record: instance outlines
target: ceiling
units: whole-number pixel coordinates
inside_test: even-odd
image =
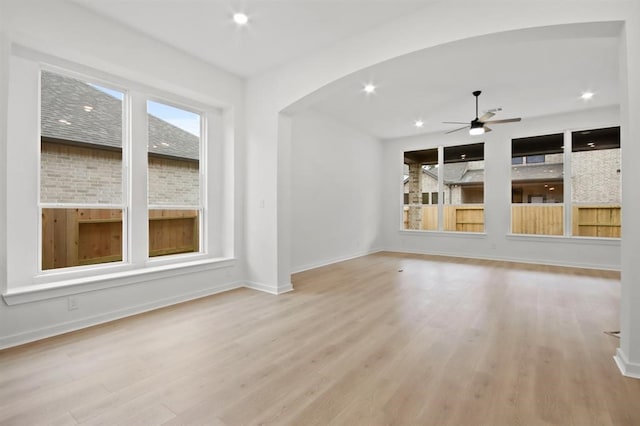
[[[619,104],[618,51],[618,36],[620,28],[617,24],[591,24],[573,26],[526,30],[475,38],[428,49],[389,61],[346,77],[329,85],[312,95],[314,99],[304,103],[325,114],[382,139],[432,132],[445,132],[462,126],[441,123],[445,121],[470,122],[475,116],[474,90],[482,90],[479,100],[479,113],[496,108],[503,108],[493,119],[517,117],[528,118]],[[370,96],[363,92],[363,85],[369,81],[377,86],[376,93]],[[596,93],[590,101],[582,100],[581,95],[585,91]],[[416,128],[414,122],[418,119],[424,121],[423,129]],[[492,126],[517,126],[519,123]]]
[[[431,132],[444,132],[460,126],[445,124],[441,121],[470,121],[475,117],[474,90],[483,90],[479,100],[480,111],[503,108],[493,119],[516,117],[526,118],[619,104],[618,71],[618,51],[620,24],[595,23],[526,30],[480,37],[427,49],[382,63],[343,78],[317,91],[300,103],[378,138],[386,139]],[[295,0],[69,0],[226,70],[248,78],[308,53],[336,43],[388,21],[429,6],[429,1]],[[243,11],[250,16],[249,26],[239,28],[230,20],[235,11]],[[368,95],[361,90],[366,82],[377,86],[376,94]],[[585,90],[596,94],[589,102],[579,98]],[[420,130],[413,125],[417,118],[425,122]]]
[[[105,16],[151,37],[202,59],[218,67],[244,77],[256,75],[302,55],[332,44],[393,19],[425,7],[431,1],[419,0],[369,1],[359,0],[69,0],[101,15]],[[231,18],[236,11],[247,14],[250,20],[246,27],[238,27]]]

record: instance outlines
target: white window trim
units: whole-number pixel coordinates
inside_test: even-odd
[[[445,235],[482,236],[486,236],[486,216],[483,228],[484,230],[480,232],[458,231],[448,231],[444,230],[444,208],[445,204],[443,195],[444,189],[444,161],[444,150],[448,147],[456,147],[466,145],[471,145],[481,143],[483,144],[483,161],[485,161],[484,156],[484,146],[487,142],[483,141],[470,144],[457,144],[439,145],[434,148],[423,148],[426,149],[437,149],[438,153],[438,177],[437,182],[438,204],[437,202],[438,219],[437,230],[420,230],[404,229],[403,214],[400,215],[400,229],[397,231],[402,234],[413,234],[418,235],[427,233],[431,235],[436,235],[440,234]],[[401,201],[400,210],[402,213],[405,206],[403,198]],[[404,184],[400,184],[401,194],[404,194]],[[485,183],[483,179],[483,191],[486,191]],[[486,204],[482,203],[483,207]]]
[[[572,234],[573,226],[573,219],[572,184],[571,180],[572,176],[572,133],[597,128],[620,127],[620,123],[599,123],[597,127],[589,126],[572,127],[554,131],[552,130],[545,132],[546,135],[563,133],[563,203],[547,204],[544,205],[563,205],[563,235],[525,234],[514,234],[512,231],[513,218],[512,220],[512,206],[519,203],[509,203],[509,215],[510,219],[508,237],[515,239],[514,237],[523,238],[531,240],[538,238],[546,239],[551,238],[568,240],[573,238],[578,242],[586,242],[607,241],[619,242],[622,238],[606,237],[592,237],[576,236]],[[526,135],[524,136],[515,136],[510,139],[517,139],[517,138],[541,136],[542,135]],[[511,177],[511,188],[513,184],[513,177]]]
[[[16,96],[26,96],[26,100],[20,99],[19,106],[9,108],[10,116],[25,117],[10,127],[8,144],[14,147],[7,152],[17,158],[32,157],[18,176],[29,176],[32,183],[23,194],[17,195],[19,191],[8,194],[8,200],[17,201],[11,205],[18,210],[25,207],[28,211],[25,217],[10,223],[25,232],[24,238],[18,238],[18,229],[13,235],[14,240],[19,241],[15,256],[9,259],[9,273],[3,297],[8,304],[22,303],[90,291],[181,274],[233,266],[235,262],[232,243],[222,221],[231,219],[227,214],[229,208],[221,204],[229,199],[223,182],[216,182],[228,175],[223,161],[226,139],[222,125],[229,117],[228,113],[217,107],[120,78],[14,45],[10,60],[10,68],[14,69],[13,75],[19,75]],[[201,186],[201,252],[149,258],[145,244],[143,257],[136,261],[131,254],[132,220],[128,220],[129,256],[123,250],[123,261],[41,271],[41,232],[38,223],[40,215],[39,172],[40,132],[39,113],[33,114],[39,106],[40,92],[35,76],[39,78],[41,69],[46,69],[102,85],[123,91],[126,99],[144,99],[146,116],[146,100],[160,99],[174,105],[185,105],[187,109],[199,111],[202,117],[201,124],[205,130],[210,130],[212,121],[216,126],[215,136],[212,132],[206,133],[207,139],[202,138],[201,149],[203,154],[201,164],[215,163],[216,176],[206,175],[201,167],[201,180],[205,180]],[[123,189],[123,197],[127,194],[129,205],[123,200],[123,215],[131,219],[132,185],[130,175],[133,171],[125,162],[125,156],[129,156],[123,140],[123,186],[127,185],[128,192]],[[16,155],[18,140],[31,140],[34,146],[21,155]],[[144,233],[144,242],[148,239],[147,209],[137,206],[136,211],[145,214],[144,226],[135,229]],[[212,180],[218,197],[210,197],[208,193]],[[147,166],[146,144],[136,144],[144,149],[145,171]],[[123,123],[123,131],[132,133],[130,126]],[[138,177],[136,181],[144,181],[146,205],[146,174],[144,179]],[[146,119],[135,126],[147,127]],[[130,103],[127,112],[131,116],[133,107]],[[17,71],[27,71],[22,75]],[[214,224],[212,220],[221,221]]]

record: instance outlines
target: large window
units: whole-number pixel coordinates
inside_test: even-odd
[[[484,232],[484,143],[475,144],[448,147],[444,148],[443,182],[444,204],[444,231],[473,232]]]
[[[148,184],[149,224],[149,257],[200,251],[200,220],[202,211],[200,186],[200,166],[201,114],[153,101],[147,101],[148,119]]]
[[[567,235],[583,237],[600,237],[619,238],[621,234],[621,202],[620,131],[619,127],[584,130],[512,140],[512,233],[517,234],[550,235]]]
[[[519,159],[512,163],[512,218],[511,229],[514,234],[554,235],[563,235],[564,231],[564,164],[563,159],[564,137],[562,133],[549,135],[516,139],[512,139],[512,159]]]
[[[572,235],[576,236],[599,237],[621,237],[621,206],[620,131],[619,127],[601,129],[574,131],[571,136],[571,190],[572,212]]]
[[[404,158],[405,175],[404,180],[404,205],[403,209],[404,221],[404,229],[425,230],[438,230],[438,216],[437,197],[432,198],[432,194],[437,195],[438,185],[438,148],[406,152]]]
[[[126,91],[44,69],[41,73],[41,119],[40,170],[41,255],[40,270],[46,270],[115,262],[129,262],[131,257],[144,260],[135,246],[148,246],[147,257],[203,252],[204,184],[204,171],[201,164],[204,114],[146,99],[147,117],[128,113],[127,107],[132,101]],[[136,147],[146,143],[147,173],[128,174],[136,155],[142,156]],[[147,202],[137,199],[128,204],[130,187],[139,187],[146,175],[147,181]],[[141,240],[140,223],[133,220],[135,211],[147,211],[148,224],[147,241]],[[129,141],[129,133],[143,135],[126,129],[143,125],[147,122],[147,140],[137,139]],[[129,240],[129,229],[136,240]],[[134,147],[130,151],[127,147],[129,143]],[[137,103],[143,99],[138,94]]]
[[[437,230],[467,232],[484,232],[484,143],[447,147],[440,150],[436,148],[404,152],[404,183],[403,228],[410,230]]]
[[[41,270],[119,261],[123,260],[123,243],[126,239],[123,223],[124,200],[123,169],[123,92],[43,70],[41,76],[40,202],[41,216]]]

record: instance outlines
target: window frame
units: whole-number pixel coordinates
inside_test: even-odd
[[[39,147],[37,157],[38,166],[37,177],[38,230],[37,265],[38,276],[56,276],[60,273],[76,270],[94,270],[105,265],[113,266],[129,264],[128,213],[130,208],[129,185],[131,178],[128,172],[129,168],[131,139],[130,135],[128,117],[130,117],[130,99],[128,90],[120,85],[96,76],[94,76],[42,62],[39,67],[38,78],[38,143]],[[42,130],[41,126],[42,120],[42,71],[53,73],[65,77],[76,79],[88,84],[93,84],[122,93],[123,97],[122,101],[121,170],[121,200],[120,204],[106,203],[102,204],[88,203],[52,203],[42,202],[41,192],[42,186]],[[43,248],[42,235],[43,231],[42,214],[44,208],[87,209],[118,209],[122,211],[122,261],[47,269],[42,268],[43,259],[42,252]]]
[[[199,198],[199,202],[197,208],[185,205],[155,205],[149,203],[149,195],[147,192],[147,214],[149,210],[198,210],[198,237],[199,249],[197,252],[173,254],[160,256],[150,256],[147,248],[147,262],[151,264],[161,264],[185,257],[206,254],[206,249],[208,241],[205,230],[207,222],[207,211],[206,207],[207,193],[207,177],[208,163],[207,159],[208,131],[208,118],[206,112],[201,109],[192,106],[175,100],[160,96],[146,95],[147,115],[148,113],[148,101],[162,104],[196,114],[200,116],[199,156],[198,160]],[[147,216],[147,245],[150,240],[149,229],[149,219]],[[147,156],[148,154],[149,136],[147,131]],[[147,188],[149,188],[149,177],[147,173]],[[148,121],[146,124],[148,131]]]
[[[233,114],[222,106],[190,92],[185,96],[170,85],[171,92],[161,88],[149,86],[20,46],[14,46],[9,59],[10,85],[9,99],[14,101],[9,109],[9,116],[13,121],[9,128],[7,156],[13,159],[7,172],[26,180],[24,190],[11,188],[6,199],[17,208],[7,218],[10,229],[7,237],[18,241],[12,254],[7,260],[9,270],[7,284],[2,295],[7,304],[24,303],[97,289],[114,287],[180,273],[228,267],[235,263],[232,232],[227,229],[233,224],[231,187],[227,181],[233,170],[233,165],[227,165],[223,160],[233,158],[233,154],[227,151],[233,147],[233,138],[227,133],[233,124]],[[123,204],[127,204],[123,212],[123,235],[127,235],[127,249],[123,251],[123,261],[46,270],[42,272],[40,194],[40,73],[45,68],[50,71],[122,91],[130,104],[123,127],[128,133],[128,139],[123,141],[123,183],[129,191],[123,191]],[[207,170],[201,190],[201,252],[166,256],[162,259],[150,259],[146,249],[148,237],[147,206],[145,189],[144,209],[140,208],[139,196],[134,203],[134,183],[131,178],[135,172],[134,149],[132,142],[124,149],[128,140],[146,139],[146,130],[141,131],[147,124],[145,107],[143,113],[138,109],[140,101],[153,98],[201,112],[201,127],[206,125],[206,139],[201,140],[201,148],[205,154],[200,161],[204,166],[200,172]],[[144,257],[134,257],[133,240],[145,242]],[[144,239],[133,235],[134,220],[140,221],[140,216],[144,216],[144,227],[137,226],[135,232],[144,231]],[[144,151],[145,168],[147,160],[146,144],[140,143]],[[135,179],[147,185],[145,169],[144,176]],[[32,141],[25,150],[23,140]],[[143,213],[136,218],[132,210]],[[130,124],[137,114],[137,124]]]
[[[484,216],[486,210],[483,206],[483,230],[475,232],[473,231],[466,231],[444,230],[444,224],[445,220],[444,215],[445,205],[450,205],[450,203],[445,203],[444,173],[445,157],[445,149],[476,145],[482,145],[482,161],[486,161],[485,148],[486,143],[485,140],[468,143],[463,143],[441,144],[420,149],[403,150],[403,157],[408,153],[418,151],[437,150],[437,164],[438,172],[437,191],[429,193],[429,200],[432,201],[434,193],[437,197],[437,203],[430,203],[429,206],[433,205],[437,205],[437,229],[413,229],[405,228],[403,216],[405,208],[410,205],[404,202],[408,195],[404,190],[405,180],[403,179],[402,193],[403,195],[403,203],[401,207],[400,227],[399,231],[411,233],[417,232],[436,233],[442,233],[448,235],[458,235],[481,236],[486,235],[486,216]],[[482,182],[483,192],[483,199],[486,192],[486,182],[484,177]],[[467,161],[477,161],[471,159]],[[483,201],[482,206],[486,205]],[[477,203],[468,203],[472,205]]]
[[[510,144],[512,148],[512,140],[517,139],[549,135],[558,134],[562,133],[563,137],[562,155],[563,161],[563,202],[554,204],[563,206],[563,233],[560,235],[530,234],[512,233],[513,216],[513,199],[509,204],[509,221],[507,237],[517,239],[537,239],[541,240],[562,238],[575,241],[586,240],[615,243],[620,241],[622,237],[606,237],[584,236],[573,235],[573,219],[572,169],[572,154],[573,150],[572,137],[572,133],[585,131],[603,129],[613,127],[620,127],[619,123],[606,122],[588,126],[584,126],[565,128],[561,130],[546,129],[542,134],[531,134],[513,135],[510,139]],[[513,177],[511,176],[510,181],[511,191],[513,191]],[[513,164],[509,164],[509,168],[513,167]],[[513,159],[513,150],[510,157]],[[623,208],[621,199],[621,209]]]

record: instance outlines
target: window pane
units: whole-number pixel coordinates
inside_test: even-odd
[[[151,257],[200,251],[199,233],[200,223],[200,143],[201,115],[161,103],[147,101],[148,119],[148,203],[152,207],[149,212],[149,256]],[[177,208],[191,205],[193,209],[187,210]]]
[[[563,205],[564,199],[563,176],[564,172],[563,161],[564,138],[562,134],[549,135],[512,140],[512,158],[526,157],[526,164],[512,164],[512,233],[521,234],[554,235],[563,235],[564,212]]]
[[[123,240],[122,209],[88,209],[42,208],[42,270],[121,261],[122,259]]]
[[[423,230],[438,230],[438,215],[437,204],[429,204],[429,192],[437,192],[438,184],[438,150],[435,148],[425,150],[405,152],[404,159],[404,196],[405,202],[403,208],[404,229]]]
[[[612,237],[619,238],[621,234],[621,207],[620,130],[618,126],[613,128],[581,131],[572,133],[571,181],[572,191],[572,234],[576,236],[603,237]]]
[[[484,143],[476,144],[448,147],[444,147],[444,166],[443,175],[444,192],[443,196],[444,210],[444,224],[443,229],[447,231],[470,232],[484,232]]]
[[[150,205],[175,206],[200,206],[199,176],[200,134],[200,115],[192,112],[148,100],[147,104],[148,116],[148,196]]]
[[[174,254],[194,252],[200,251],[199,244],[199,210],[185,210],[153,209],[149,211],[149,256],[151,257]]]
[[[122,204],[122,115],[123,93],[43,70],[41,76],[41,158],[40,201],[46,203],[93,204]]]

